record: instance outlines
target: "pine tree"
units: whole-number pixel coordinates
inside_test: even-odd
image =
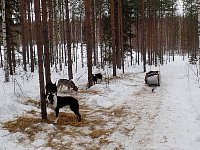
[[[91,28],[92,30],[91,25],[91,4],[90,0],[86,0],[85,3],[85,8],[86,24],[86,35],[87,51],[87,58],[88,74],[88,87],[91,87],[93,85],[92,80],[92,49],[91,34]]]
[[[6,28],[7,24],[6,23],[6,12],[7,14],[6,10],[7,12],[6,6],[6,2],[7,2],[9,1],[2,0],[2,33],[3,39],[4,55],[4,64],[5,78],[5,82],[9,82],[9,74],[8,59],[7,45]]]
[[[41,105],[42,119],[47,119],[46,105],[46,101],[44,95],[45,97],[44,83],[43,62],[43,53],[42,36],[41,21],[40,4],[40,0],[34,0],[35,17],[36,27],[37,31],[36,29],[36,39],[37,49],[38,57],[39,73],[39,77],[40,91]]]

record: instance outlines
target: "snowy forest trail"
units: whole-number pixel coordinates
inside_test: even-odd
[[[194,71],[188,66],[187,62],[185,63],[179,58],[178,62],[175,63],[171,62],[168,64],[160,67],[161,77],[161,86],[155,88],[154,92],[151,91],[152,87],[148,87],[147,85],[144,85],[144,74],[133,74],[125,75],[128,80],[123,80],[124,84],[131,84],[138,85],[129,89],[127,88],[125,89],[130,92],[126,92],[124,107],[129,108],[129,117],[124,118],[124,122],[131,122],[132,129],[134,125],[134,130],[130,132],[127,141],[123,145],[125,149],[130,149],[131,145],[135,149],[173,149],[177,150],[182,149],[190,149],[195,150],[199,149],[200,145],[200,133],[196,131],[200,128],[199,106],[200,106],[197,98],[199,94],[197,94],[199,89],[198,84],[195,78]],[[136,113],[139,119],[134,122],[134,120]],[[126,126],[129,124],[123,124]]]
[[[200,126],[198,118],[198,111],[199,105],[194,105],[196,96],[191,94],[195,92],[191,90],[198,90],[198,86],[195,86],[195,81],[190,79],[195,79],[194,75],[190,69],[190,75],[187,74],[189,67],[185,63],[181,62],[179,63],[170,63],[163,67],[161,71],[161,87],[157,90],[161,92],[163,96],[161,100],[161,105],[160,110],[156,119],[155,126],[153,133],[152,143],[148,146],[154,149],[190,149],[195,150],[199,149],[200,145],[199,132],[197,132]]]

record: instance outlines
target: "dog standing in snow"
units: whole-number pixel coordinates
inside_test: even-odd
[[[99,79],[101,83],[103,77],[101,73],[95,73],[97,74],[92,74],[93,85],[94,84],[96,84]]]
[[[48,107],[50,105],[51,108],[55,111],[56,115],[56,121],[55,119],[54,123],[57,123],[59,118],[59,109],[64,107],[68,105],[69,105],[71,110],[78,116],[78,120],[80,123],[81,119],[81,116],[79,112],[79,105],[78,100],[71,96],[57,96],[57,91],[57,86],[53,85],[55,86],[51,86],[51,88],[54,88],[50,90],[55,91],[56,91],[56,92],[52,93],[50,93],[46,95],[47,103]]]
[[[67,87],[68,89],[69,92],[71,88],[75,91],[76,91],[77,94],[78,88],[72,80],[64,79],[59,79],[58,82],[57,87],[60,92],[62,92],[60,91],[64,88],[62,87]]]

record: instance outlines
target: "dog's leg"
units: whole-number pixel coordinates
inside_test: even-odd
[[[59,108],[57,108],[55,109],[56,115],[56,121],[55,119],[54,123],[57,124],[59,117]]]
[[[68,92],[70,92],[70,83],[68,83],[67,86]]]
[[[77,106],[70,106],[70,109],[78,116],[78,120],[80,123],[81,119],[81,116],[79,112],[79,105],[75,105]]]

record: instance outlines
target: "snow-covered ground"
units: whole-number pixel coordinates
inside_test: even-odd
[[[4,83],[4,73],[2,69],[0,71],[0,81],[1,85],[0,96],[0,150],[28,150],[68,149],[85,150],[97,149],[104,150],[124,149],[126,150],[145,149],[166,150],[170,149],[177,150],[196,150],[200,149],[200,91],[199,84],[195,75],[196,70],[196,66],[189,66],[187,60],[183,61],[182,58],[177,56],[175,61],[156,68],[161,71],[161,84],[152,92],[152,87],[148,87],[144,82],[144,75],[142,66],[126,66],[124,75],[121,70],[117,71],[118,77],[113,79],[110,68],[107,68],[102,72],[104,76],[110,78],[109,83],[104,80],[100,83],[93,86],[89,89],[86,89],[87,81],[87,73],[86,68],[79,68],[77,73],[74,72],[74,81],[79,87],[79,91],[77,95],[73,94],[78,100],[80,104],[80,112],[83,118],[81,122],[70,123],[62,124],[62,116],[60,119],[60,124],[53,124],[53,119],[50,115],[54,112],[47,107],[48,117],[51,122],[34,122],[22,132],[18,128],[9,132],[9,128],[4,127],[7,121],[15,121],[19,117],[40,118],[40,107],[38,107],[39,101],[39,88],[38,73],[23,73],[23,71],[18,69],[17,75],[11,76],[11,83]],[[59,74],[53,72],[52,77],[54,83],[60,78],[67,77],[66,69]],[[74,115],[67,107],[60,110],[64,114],[71,114],[71,122],[75,121]],[[153,70],[154,67],[147,66],[147,71]]]

